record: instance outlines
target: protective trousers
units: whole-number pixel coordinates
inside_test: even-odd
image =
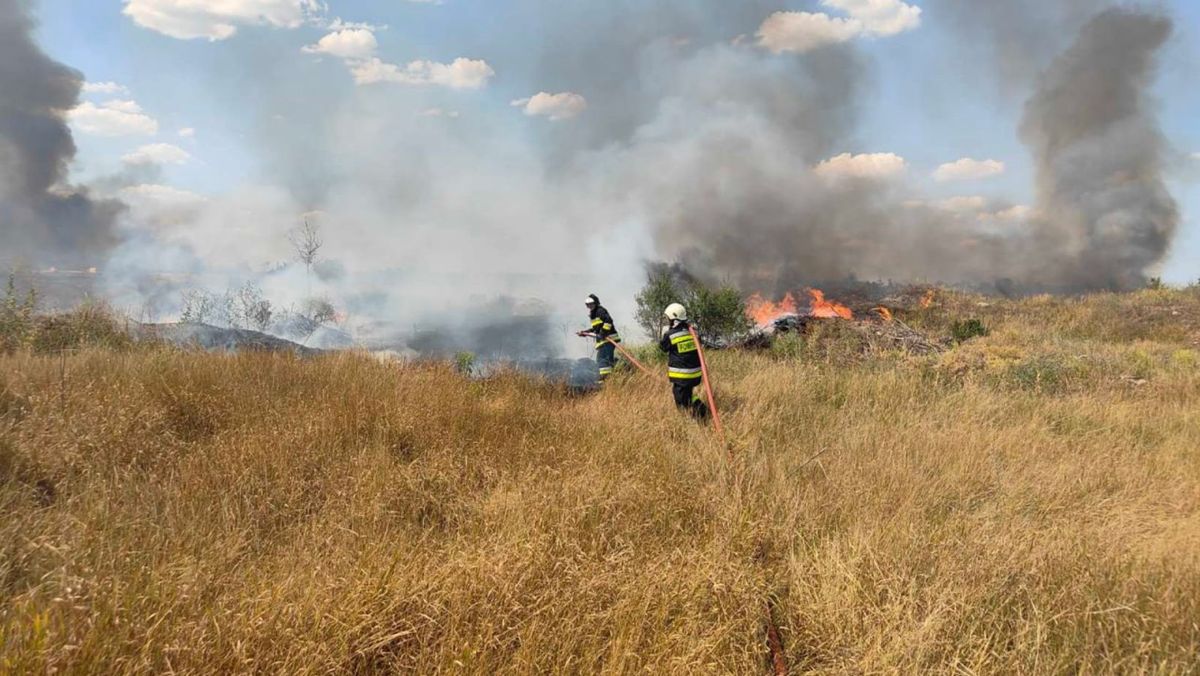
[[[694,417],[702,420],[708,418],[708,408],[697,389],[702,382],[698,379],[691,381],[672,381],[673,395],[676,405],[681,409],[686,410]]]
[[[596,348],[596,357],[599,370],[600,379],[603,380],[612,374],[616,363],[616,357],[615,353],[616,349],[614,345],[606,342]]]

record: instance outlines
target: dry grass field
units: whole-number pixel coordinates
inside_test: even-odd
[[[354,353],[310,359],[264,354],[224,356],[128,345],[88,348],[64,357],[23,348],[0,362],[0,673],[767,673],[765,606],[772,604],[789,665],[795,673],[1196,673],[1200,660],[1200,291],[1166,290],[1124,295],[995,301],[942,292],[933,306],[902,315],[914,327],[945,336],[953,319],[978,316],[991,332],[934,356],[912,356],[864,343],[835,323],[767,351],[710,353],[729,443],[675,413],[665,385],[633,372],[584,397],[514,373],[470,381],[445,365],[387,365]]]

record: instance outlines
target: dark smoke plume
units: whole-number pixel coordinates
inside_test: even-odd
[[[1096,16],[1083,27],[1075,44],[1048,67],[1026,107],[1020,135],[1032,150],[1037,163],[1038,215],[1034,221],[1038,250],[1051,251],[1054,259],[1046,261],[1049,269],[1029,272],[1055,286],[1092,289],[1128,289],[1144,285],[1146,269],[1164,259],[1179,221],[1178,209],[1163,180],[1165,143],[1147,96],[1155,67],[1155,54],[1171,34],[1172,22],[1160,16],[1112,8]]]
[[[1171,21],[1157,15],[1127,10],[1104,10],[1075,30],[1080,12],[1097,3],[1081,0],[1060,4],[1056,23],[1078,36],[1075,45],[1047,64],[1027,105],[1020,132],[1038,162],[1037,211],[1024,223],[995,228],[970,213],[913,203],[901,184],[862,176],[825,180],[809,171],[815,163],[853,140],[853,121],[864,87],[850,47],[829,48],[798,56],[767,57],[720,49],[701,51],[674,67],[664,92],[673,107],[640,130],[611,171],[625,180],[629,195],[641,192],[662,253],[702,276],[733,281],[746,289],[778,294],[808,283],[854,276],[871,279],[919,279],[979,285],[1011,278],[1024,290],[1075,291],[1137,287],[1167,252],[1179,215],[1161,177],[1164,142],[1148,97],[1156,54],[1171,32]],[[710,105],[697,81],[738,91],[737,104]],[[1000,65],[1017,82],[1032,63]],[[985,13],[1007,10],[988,2]],[[1008,22],[1012,31],[1021,34],[1019,22]],[[1013,205],[993,204],[996,214]],[[823,109],[837,115],[813,115]]]
[[[113,243],[113,222],[123,208],[119,202],[94,200],[83,190],[63,184],[76,149],[63,114],[77,104],[82,82],[82,74],[50,59],[34,42],[31,35],[33,25],[25,0],[0,0],[0,237],[4,244],[0,258],[13,259],[24,257],[39,263],[76,264],[99,262],[95,258]]]

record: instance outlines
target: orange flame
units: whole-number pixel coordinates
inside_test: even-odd
[[[810,316],[820,318],[832,318],[853,319],[853,313],[851,309],[835,302],[826,301],[823,291],[816,289],[809,289],[809,293],[811,297],[811,305]]]
[[[923,309],[927,309],[933,306],[935,297],[935,290],[929,289],[924,295],[920,303],[920,305]]]
[[[747,301],[747,315],[759,326],[764,326],[785,315],[798,313],[797,305],[793,296],[790,292],[778,303],[774,303],[765,299],[761,294],[755,293]]]
[[[874,311],[882,317],[886,321],[891,322],[894,318],[892,312],[888,308],[881,306],[874,308]]]

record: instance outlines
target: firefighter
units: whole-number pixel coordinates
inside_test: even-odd
[[[703,420],[708,417],[708,408],[701,397],[698,387],[704,382],[701,362],[696,341],[692,335],[685,307],[675,302],[663,311],[668,324],[663,328],[659,348],[668,355],[668,368],[675,404],[681,409],[689,411],[693,417]]]
[[[584,303],[588,309],[591,328],[577,334],[582,337],[594,337],[595,343],[596,357],[601,381],[605,379],[613,373],[616,362],[616,349],[613,343],[617,343],[621,340],[610,313],[601,305],[598,297],[594,294],[590,294]]]

